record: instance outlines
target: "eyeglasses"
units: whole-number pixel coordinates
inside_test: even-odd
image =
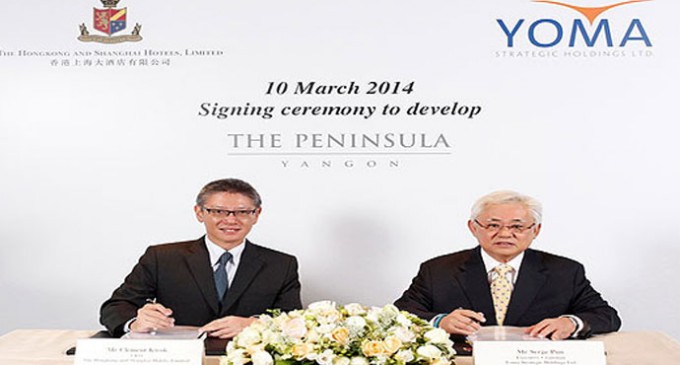
[[[522,234],[536,225],[536,223],[532,223],[531,225],[526,225],[519,223],[514,223],[507,225],[503,225],[499,223],[492,222],[485,225],[481,224],[477,219],[473,219],[475,223],[488,232],[494,234],[500,232],[504,228],[508,228],[509,231],[514,234]]]
[[[213,208],[201,207],[201,209],[205,211],[210,215],[216,218],[227,218],[231,215],[238,219],[245,219],[249,218],[255,214],[258,209],[244,210],[232,210]]]

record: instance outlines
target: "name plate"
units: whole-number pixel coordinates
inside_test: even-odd
[[[109,339],[82,339],[77,341],[75,359],[75,365],[110,364],[127,364],[131,365],[138,364],[166,364],[201,365],[204,348],[203,340],[199,339],[185,340],[143,340]]]
[[[473,345],[473,356],[475,365],[606,365],[605,351],[603,343],[599,341],[475,341]]]

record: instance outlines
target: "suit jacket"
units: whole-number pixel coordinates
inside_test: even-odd
[[[155,298],[160,303],[172,310],[176,325],[202,326],[215,319],[230,315],[242,316],[246,317],[263,313],[268,309],[279,309],[286,311],[302,308],[300,297],[300,283],[298,277],[298,265],[295,257],[260,246],[246,242],[237,271],[222,304],[219,303],[213,277],[213,271],[205,241],[203,237],[197,240],[159,245],[149,247],[119,288],[114,291],[110,299],[103,303],[100,310],[100,321],[113,336],[121,336],[126,322],[137,315],[137,310],[145,304],[147,300]]]
[[[581,264],[572,260],[537,250],[527,249],[524,256],[509,303],[504,324],[511,326],[528,326],[533,325],[547,318],[552,318],[567,314],[574,314],[584,321],[585,327],[578,337],[586,337],[593,333],[604,333],[618,330],[621,322],[616,310],[610,306],[591,285]],[[398,308],[411,312],[427,320],[438,314],[449,313],[458,308],[469,309],[483,313],[486,319],[485,325],[496,325],[495,313],[486,270],[481,255],[481,246],[476,248],[434,258],[422,264],[419,273],[413,280],[411,285],[395,303]]]

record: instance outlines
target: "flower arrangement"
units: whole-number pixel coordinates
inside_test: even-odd
[[[285,313],[275,312],[262,316],[233,339],[227,346],[227,354],[220,359],[220,365],[243,365],[249,363],[253,365],[290,365],[294,364],[313,365],[400,365],[411,364],[434,365],[448,365],[452,363],[455,353],[452,342],[445,331],[433,328],[429,323],[407,312],[400,311],[393,305],[369,308],[358,304],[339,306],[332,302],[324,301],[310,304],[306,310],[297,310]]]

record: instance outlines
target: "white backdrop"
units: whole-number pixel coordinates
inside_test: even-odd
[[[595,288],[620,311],[624,330],[662,330],[680,339],[680,294],[674,279],[680,239],[677,95],[680,81],[677,2],[662,0],[629,4],[604,11],[591,26],[583,15],[565,7],[525,0],[470,2],[432,0],[416,2],[372,1],[122,1],[117,8],[127,7],[127,28],[113,36],[130,34],[135,23],[141,24],[142,41],[111,44],[78,41],[80,23],[93,35],[106,35],[94,29],[92,7],[104,8],[98,1],[60,2],[4,0],[0,24],[0,334],[19,328],[98,328],[98,307],[123,280],[147,245],[195,238],[203,233],[191,210],[195,194],[205,182],[224,177],[239,177],[252,183],[264,197],[264,211],[250,238],[255,242],[298,256],[305,303],[322,299],[382,306],[400,296],[424,259],[476,245],[465,224],[474,199],[495,189],[514,189],[539,198],[545,205],[544,231],[532,246],[582,261]],[[283,116],[285,106],[376,106],[373,116]],[[202,116],[202,103],[223,106],[271,106],[273,116]],[[315,81],[316,85],[357,83],[358,95],[295,95],[295,86]],[[422,105],[482,107],[478,115],[407,115],[408,108],[418,102]],[[337,146],[326,135],[380,138],[379,146]],[[371,81],[402,85],[396,94],[367,94]],[[387,134],[417,136],[415,147],[390,146]],[[575,24],[598,36],[590,47],[576,27],[574,46],[568,44]],[[497,18],[511,28],[521,20],[511,48]],[[265,94],[269,83],[290,85],[284,95]],[[259,146],[259,134],[278,135],[282,142]],[[575,0],[569,4],[596,7],[609,2]],[[382,115],[385,104],[402,108],[397,115]],[[254,145],[234,144],[234,133],[250,139]],[[402,89],[413,81],[410,94]],[[552,47],[540,47],[560,38]]]

